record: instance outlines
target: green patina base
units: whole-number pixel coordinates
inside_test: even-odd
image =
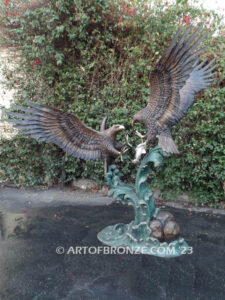
[[[134,238],[134,232],[136,228],[132,221],[130,224],[117,224],[113,226],[108,226],[98,233],[98,239],[103,243],[110,246],[119,248],[120,247],[126,247],[132,251],[129,252],[135,254],[139,253],[152,255],[160,257],[167,257],[167,258],[179,256],[183,254],[188,253],[189,249],[188,245],[182,237],[170,243],[162,242],[162,243],[157,239],[149,236],[150,234],[150,227],[146,226],[147,231],[149,231],[148,236],[142,236],[141,238],[137,239]]]
[[[155,207],[155,203],[152,191],[148,187],[147,178],[151,171],[151,164],[153,163],[155,167],[159,167],[162,163],[164,157],[168,157],[167,153],[163,152],[161,148],[157,147],[145,155],[145,156],[141,163],[136,176],[135,185],[127,185],[120,180],[121,174],[115,165],[110,166],[108,173],[106,175],[106,179],[111,188],[108,194],[116,200],[120,199],[123,204],[127,204],[133,206],[135,214],[135,220],[128,224],[118,224],[104,228],[98,235],[98,239],[104,244],[115,247],[126,247],[132,251],[139,253],[147,254],[162,257],[175,257],[187,253],[189,249],[188,245],[183,238],[179,238],[176,240],[169,243],[165,242],[160,242],[158,239],[151,237],[151,230],[149,226],[150,220],[158,215],[159,209]]]

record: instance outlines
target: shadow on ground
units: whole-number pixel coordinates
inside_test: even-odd
[[[170,259],[164,259],[146,255],[116,254],[107,255],[101,254],[56,254],[56,247],[61,246],[67,251],[70,246],[99,246],[103,245],[97,240],[97,233],[106,226],[120,222],[127,223],[134,217],[131,209],[120,204],[111,204],[102,206],[68,206],[35,208],[19,213],[5,211],[0,216],[1,229],[0,254],[0,300],[7,300],[62,300],[111,300],[124,299],[128,300],[187,299],[225,299],[225,237],[224,233],[225,223],[225,216],[210,216],[203,214],[190,214],[185,210],[169,209],[175,216],[182,230],[182,235],[193,249],[193,254]]]

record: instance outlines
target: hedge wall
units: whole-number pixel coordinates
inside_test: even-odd
[[[17,47],[20,60],[15,70],[5,70],[8,87],[15,87],[19,90],[14,99],[21,104],[27,99],[75,113],[84,123],[98,130],[101,119],[107,112],[109,116],[108,126],[117,123],[124,124],[133,144],[137,145],[139,141],[133,134],[131,123],[133,114],[146,105],[150,94],[149,83],[149,74],[179,25],[187,26],[191,22],[195,27],[198,22],[203,21],[209,33],[205,42],[209,47],[202,57],[217,58],[217,77],[213,85],[203,93],[197,95],[195,103],[185,118],[173,130],[173,135],[180,151],[181,155],[168,159],[162,169],[154,173],[154,185],[159,187],[164,192],[170,190],[174,192],[189,191],[198,203],[219,206],[223,200],[224,194],[223,190],[225,165],[224,156],[224,119],[225,103],[224,72],[225,60],[223,55],[224,47],[221,18],[213,12],[192,7],[184,1],[180,1],[175,5],[171,5],[167,2],[155,1],[130,1],[88,0],[47,0],[31,7],[20,1],[13,4],[9,1],[2,6],[1,21],[5,28],[7,43]],[[103,164],[99,162],[85,162],[67,155],[54,145],[41,143],[27,137],[17,136],[10,140],[0,140],[0,177],[2,182],[10,181],[19,186],[51,185],[61,182],[69,182],[78,177],[91,178],[103,182]],[[117,162],[121,170],[129,180],[135,176],[135,167],[131,162],[135,151],[125,154],[123,163]],[[135,128],[144,132],[144,128],[140,126]],[[123,139],[122,135],[118,138]]]

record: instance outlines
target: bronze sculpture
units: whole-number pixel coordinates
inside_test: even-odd
[[[76,116],[59,110],[36,104],[28,101],[27,103],[32,109],[19,106],[13,107],[29,114],[7,113],[20,120],[13,120],[16,127],[22,130],[22,134],[27,134],[40,141],[50,142],[54,143],[70,154],[85,160],[102,158],[105,163],[105,171],[106,179],[111,188],[110,195],[126,204],[132,205],[135,213],[135,220],[128,224],[118,224],[106,227],[98,235],[99,240],[108,245],[117,247],[125,246],[140,253],[149,254],[164,257],[173,257],[188,253],[189,247],[183,238],[179,237],[180,229],[174,218],[167,213],[162,213],[156,208],[152,191],[148,188],[147,179],[152,163],[156,167],[161,165],[164,158],[179,152],[171,136],[170,128],[182,119],[193,103],[195,94],[209,86],[215,73],[211,73],[216,67],[213,60],[209,63],[204,60],[199,64],[198,56],[206,47],[196,50],[207,34],[199,35],[204,25],[200,25],[191,35],[192,25],[179,37],[182,29],[179,29],[174,38],[153,71],[150,76],[151,96],[148,105],[133,116],[133,123],[140,122],[146,126],[147,134],[143,137],[139,132],[135,132],[141,139],[146,138],[136,149],[136,155],[133,162],[138,163],[142,155],[145,154],[136,175],[135,185],[127,185],[120,180],[121,175],[115,165],[112,165],[112,159],[124,153],[128,149],[116,141],[117,133],[125,129],[123,125],[114,125],[108,129],[105,128],[107,117],[103,119],[100,132],[84,125]],[[146,154],[146,146],[154,141],[158,136],[159,140],[158,146]],[[152,252],[153,247],[157,252]]]
[[[206,47],[196,50],[205,37],[207,33],[199,36],[199,34],[203,28],[202,24],[188,37],[193,26],[189,26],[179,39],[182,29],[180,28],[157,64],[150,76],[151,95],[147,106],[133,116],[133,123],[140,122],[144,124],[147,129],[147,133],[144,137],[140,133],[136,133],[141,137],[147,139],[146,144],[153,142],[158,135],[158,144],[161,149],[168,153],[179,153],[177,148],[171,136],[170,129],[173,126],[183,118],[187,111],[193,104],[195,94],[209,86],[214,79],[215,73],[211,73],[217,65],[211,66],[215,60],[206,64],[207,58],[198,64],[199,60],[197,56],[204,51]]]
[[[13,117],[19,118],[19,120],[7,120],[13,122],[15,127],[21,130],[20,134],[26,134],[37,140],[55,144],[72,156],[86,160],[93,160],[100,159],[104,160],[105,170],[106,174],[108,167],[112,162],[113,158],[122,155],[126,151],[126,147],[116,141],[116,135],[126,128],[122,125],[114,125],[106,130],[107,115],[103,120],[101,124],[100,131],[97,131],[83,124],[75,115],[52,108],[27,101],[25,102],[33,108],[30,108],[14,105],[14,108],[29,114],[22,114],[7,112],[7,114]]]

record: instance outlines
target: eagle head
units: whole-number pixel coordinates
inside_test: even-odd
[[[123,130],[125,130],[125,127],[122,125],[117,124],[115,126],[114,124],[111,128],[113,129],[111,130],[117,133]]]
[[[114,139],[119,132],[126,129],[125,128],[123,125],[116,124],[112,126],[106,130],[105,131],[106,134],[110,137]]]
[[[140,110],[139,112],[134,115],[133,118],[132,123],[132,125],[133,127],[136,122],[144,123],[144,119],[142,114]]]

